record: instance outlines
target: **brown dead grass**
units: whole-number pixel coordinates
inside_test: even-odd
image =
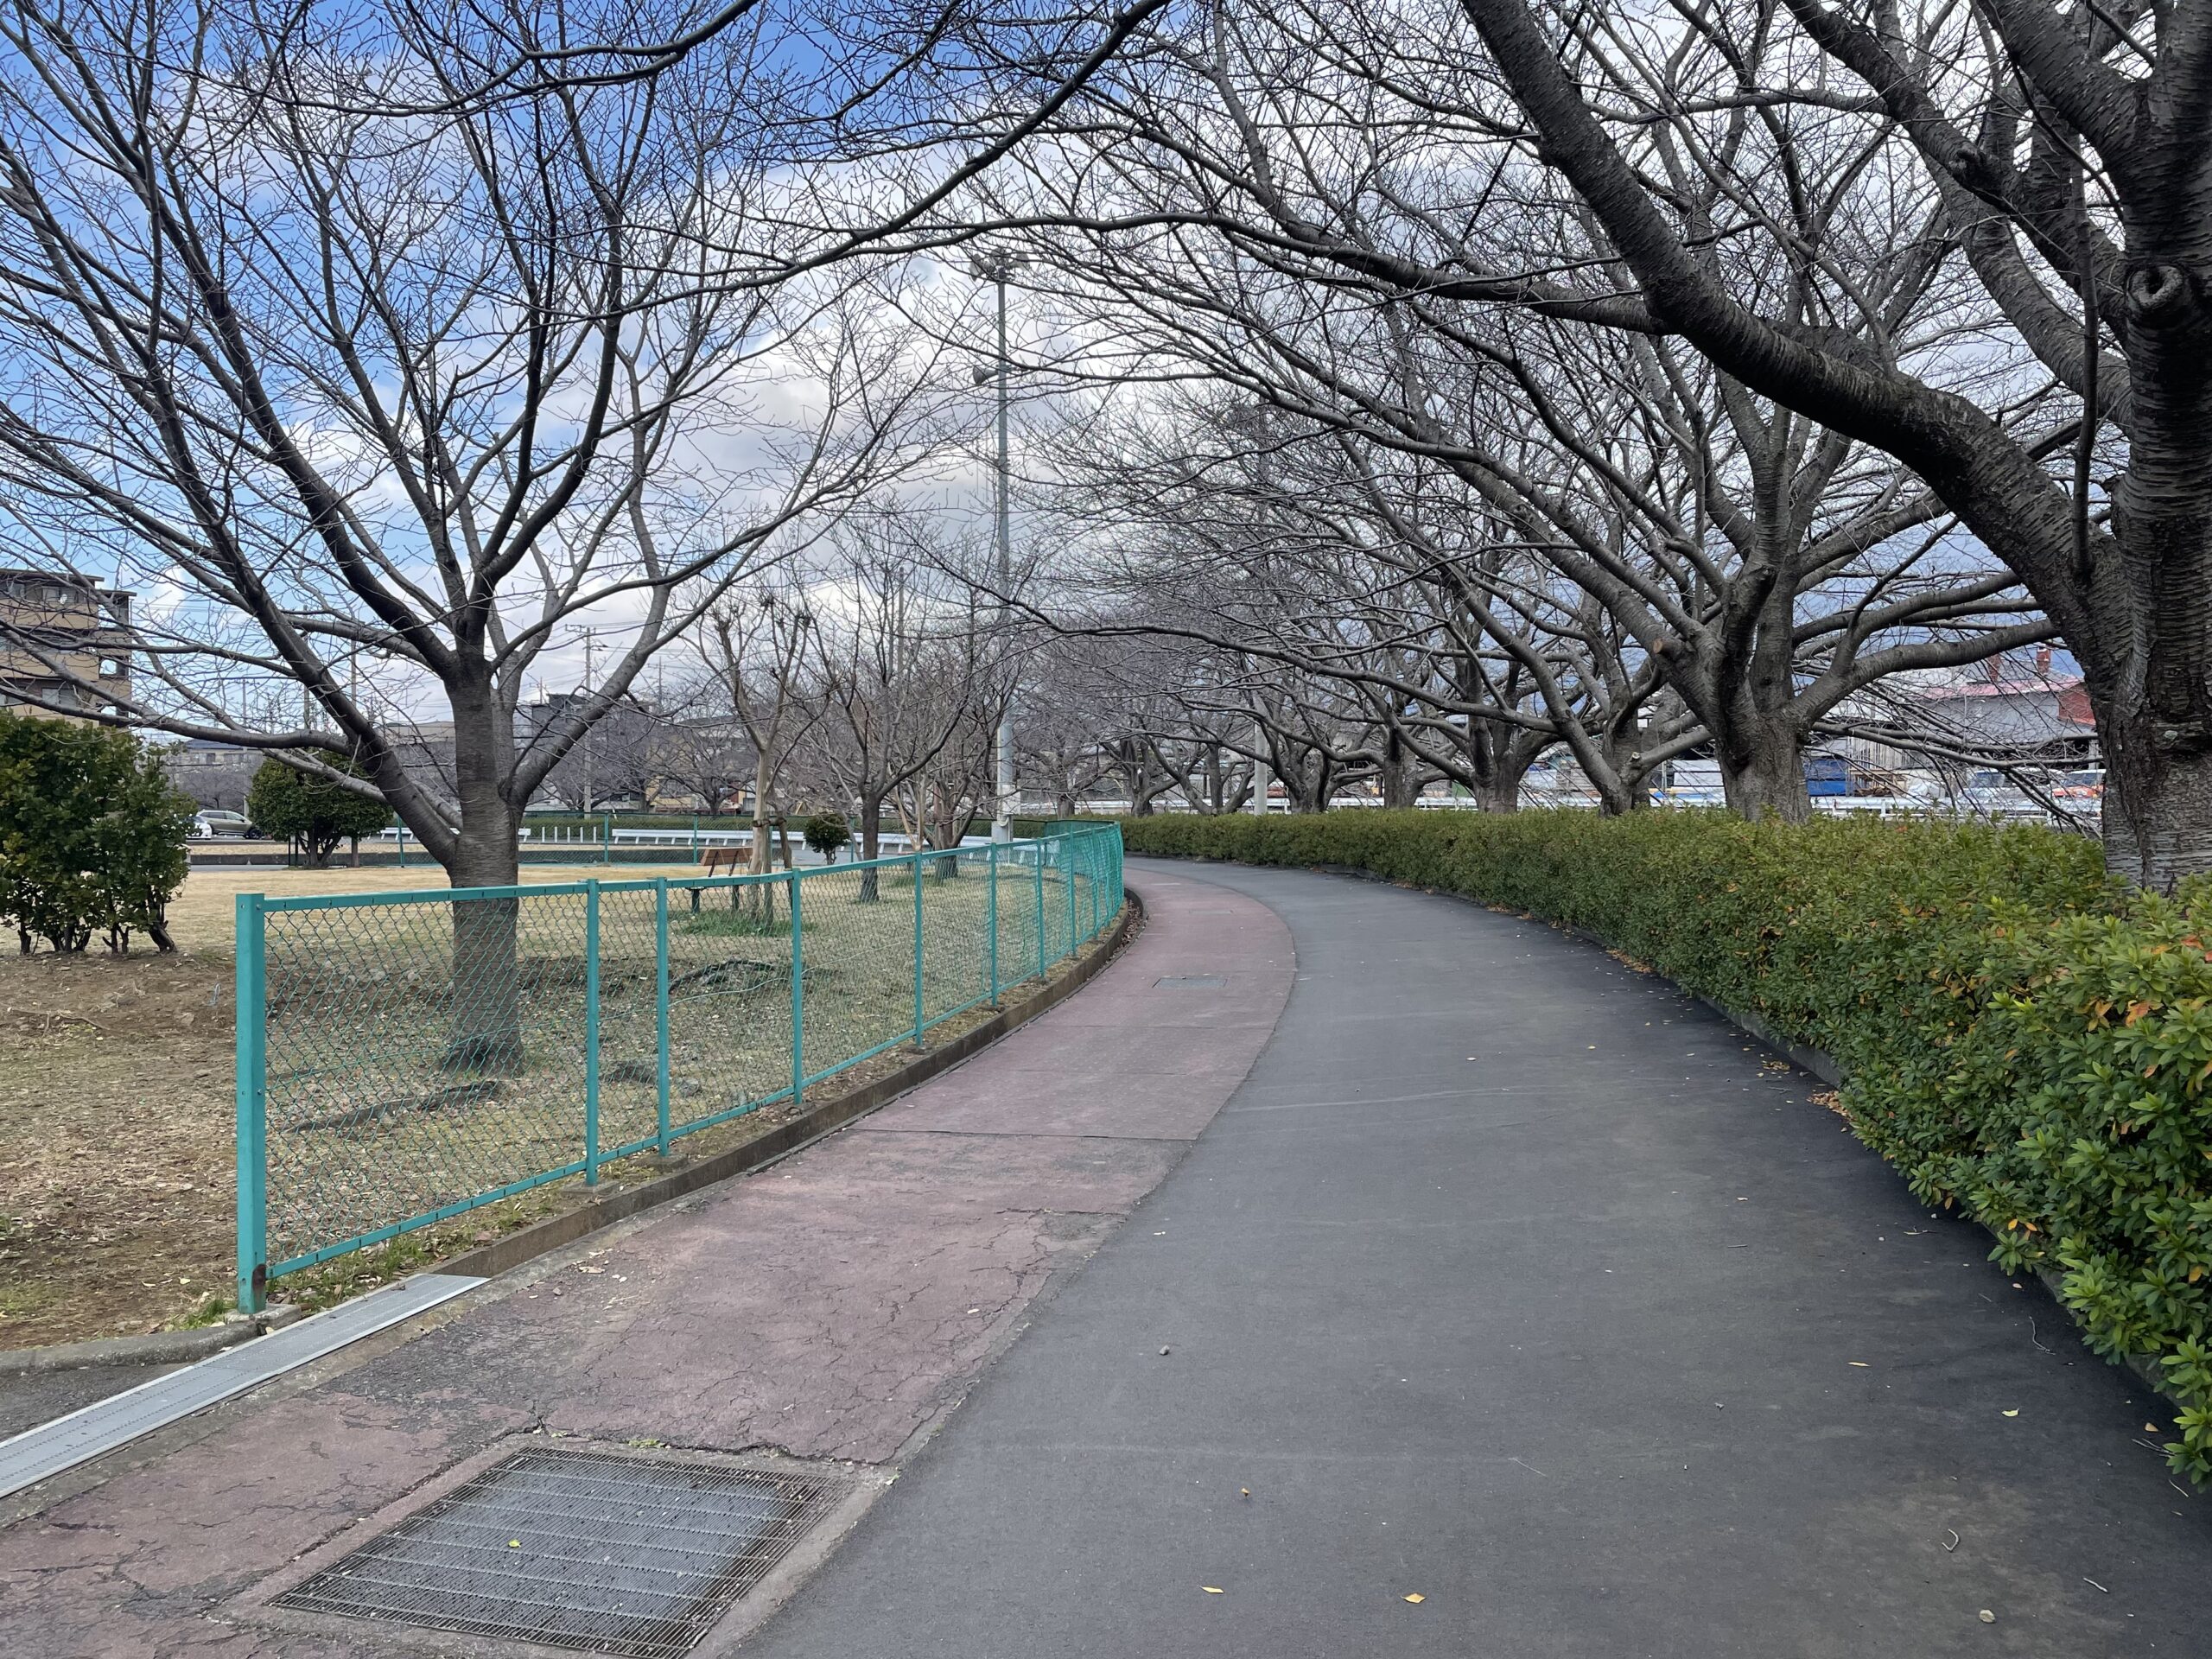
[[[437,890],[448,886],[443,872],[433,864],[405,867],[336,868],[323,871],[219,868],[194,870],[169,911],[169,930],[182,951],[218,950],[227,959],[232,949],[236,895],[254,891],[274,896]],[[681,861],[664,865],[568,866],[537,864],[524,866],[519,877],[524,885],[576,880],[595,874],[611,881],[699,874],[697,864]]]
[[[42,955],[0,958],[0,1349],[156,1329],[189,1315],[204,1298],[226,1294],[233,1248],[232,1046],[229,961],[194,955],[62,957]]]
[[[158,1330],[207,1317],[233,1292],[235,1166],[232,935],[235,894],[416,891],[446,885],[435,868],[312,871],[213,869],[194,872],[170,912],[177,955],[0,957],[0,1350]],[[582,1200],[581,1180],[541,1189],[284,1281],[284,1294],[319,1305],[428,1264]],[[788,1118],[788,1105],[753,1113],[681,1142],[686,1154],[704,1155],[754,1137]],[[904,1063],[895,1050],[808,1092],[810,1098],[842,1091]],[[596,872],[589,868],[537,866],[524,870],[525,882],[573,880]],[[948,1041],[990,1015],[980,1007],[931,1030],[932,1045]],[[696,872],[695,864],[620,867],[617,880]],[[656,1173],[639,1161],[607,1172],[615,1185]]]
[[[435,867],[302,871],[217,868],[194,872],[170,912],[178,955],[0,956],[0,1350],[145,1332],[186,1321],[232,1294],[236,1250],[232,927],[237,893],[304,893],[419,889],[445,885]],[[591,871],[539,865],[524,871],[527,881],[574,880]],[[684,866],[622,868],[622,877],[682,873]]]

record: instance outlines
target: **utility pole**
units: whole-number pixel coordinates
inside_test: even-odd
[[[588,726],[582,739],[583,798],[582,810],[588,815],[592,810],[594,797],[593,779],[592,726]],[[592,692],[594,679],[597,628],[585,625],[581,630],[583,637],[585,657],[585,672],[582,695],[588,702]]]
[[[996,559],[1001,649],[1005,652],[1005,626],[1011,582],[1009,414],[1010,365],[1007,348],[1007,278],[1023,263],[1018,256],[1001,252],[975,258],[970,270],[979,278],[995,283],[996,293],[996,359],[993,373],[996,385],[996,490],[995,510]],[[992,840],[1002,843],[1012,840],[1012,820],[1018,801],[1013,741],[1014,689],[1009,677],[995,736],[996,779]],[[987,372],[976,372],[979,384]]]

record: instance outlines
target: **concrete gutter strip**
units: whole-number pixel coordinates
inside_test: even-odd
[[[278,1306],[255,1318],[230,1317],[217,1325],[0,1351],[0,1376],[47,1373],[105,1366],[145,1366],[193,1363],[289,1325],[304,1316],[302,1310]]]
[[[261,1334],[251,1319],[235,1319],[208,1326],[0,1351],[0,1375],[16,1376],[110,1365],[152,1365],[193,1363]]]

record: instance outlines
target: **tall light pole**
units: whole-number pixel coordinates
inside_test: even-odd
[[[1224,413],[1224,423],[1233,430],[1253,438],[1259,446],[1255,456],[1255,471],[1263,493],[1270,483],[1267,444],[1270,435],[1271,413],[1267,404],[1236,405]],[[1254,688],[1252,801],[1250,811],[1264,817],[1268,810],[1268,792],[1271,786],[1268,733],[1263,714],[1263,699],[1255,682]]]
[[[1007,348],[1007,278],[1023,262],[1018,256],[1002,252],[974,257],[969,269],[976,277],[995,283],[996,303],[996,357],[993,370],[976,372],[979,384],[988,373],[996,384],[995,531],[1001,651],[1005,651],[1005,626],[1011,582],[1009,416],[1010,365]],[[1013,739],[1014,688],[1009,676],[995,735],[995,797],[991,839],[1002,843],[1012,840],[1012,820],[1018,801]]]

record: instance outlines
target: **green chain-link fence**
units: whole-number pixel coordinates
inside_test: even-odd
[[[578,1176],[593,1185],[607,1161],[650,1151],[798,1092],[1046,971],[1109,926],[1122,906],[1121,833],[1115,825],[1090,825],[1044,838],[756,876],[590,880],[503,888],[238,899],[238,1275],[241,1306],[260,1306],[269,1280],[545,1183]]]

